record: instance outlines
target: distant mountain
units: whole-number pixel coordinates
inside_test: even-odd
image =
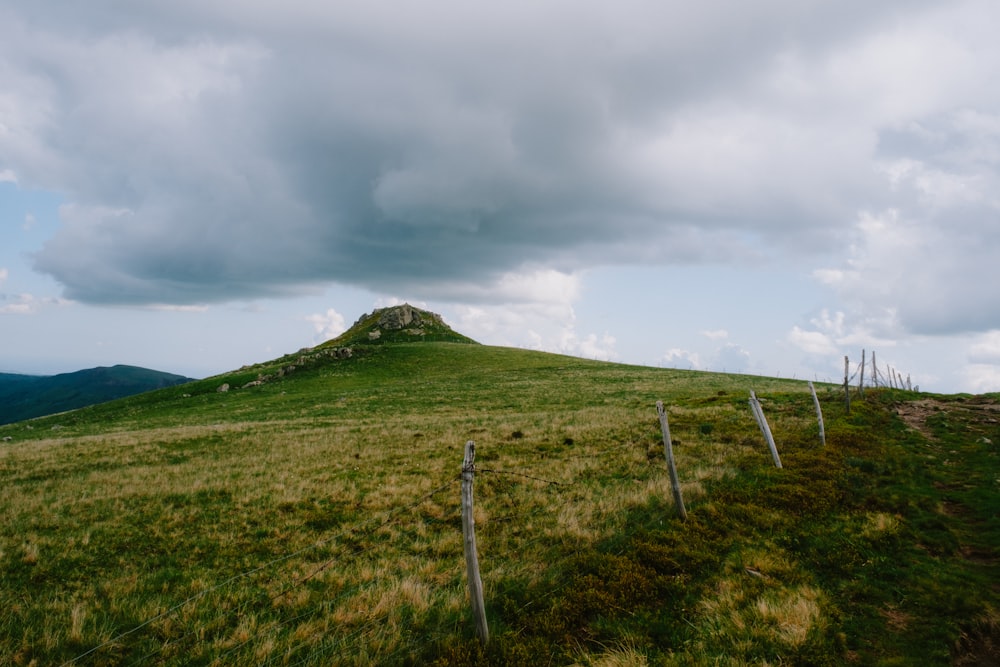
[[[116,365],[112,367],[100,367],[51,376],[40,376],[0,373],[0,425],[73,409],[145,392],[188,382],[193,379],[178,375],[127,365]]]

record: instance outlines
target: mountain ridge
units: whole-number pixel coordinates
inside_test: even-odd
[[[6,373],[0,373],[0,424],[6,424],[62,412],[154,390],[191,382],[193,378],[136,366],[118,364],[110,367],[102,366],[49,376]]]

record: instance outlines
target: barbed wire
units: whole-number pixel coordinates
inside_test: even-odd
[[[515,471],[490,469],[491,468],[479,468],[475,468],[475,472],[488,473],[500,475],[516,476],[533,480],[556,486],[570,486],[576,482],[562,482],[550,480]]]

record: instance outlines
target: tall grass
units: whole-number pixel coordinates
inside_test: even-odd
[[[378,347],[348,359],[280,360],[217,378],[1,429],[14,439],[0,448],[0,610],[0,659],[15,664],[540,664],[752,664],[912,661],[942,664],[978,650],[997,628],[996,489],[950,489],[976,466],[984,486],[999,480],[996,450],[974,438],[1000,442],[997,428],[970,411],[946,422],[947,438],[932,442],[905,427],[892,411],[902,394],[876,391],[845,416],[833,388],[821,388],[829,445],[819,448],[812,402],[804,382],[633,367],[499,348],[426,342]],[[477,441],[476,522],[492,642],[479,647],[467,607],[457,483],[464,441]],[[667,403],[689,521],[675,519],[654,401]],[[745,401],[751,386],[762,399],[786,469],[775,470]],[[258,386],[218,393],[223,382],[234,388],[295,362],[296,370]],[[927,456],[948,456],[949,467],[932,467]]]

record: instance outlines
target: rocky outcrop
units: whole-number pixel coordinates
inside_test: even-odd
[[[364,314],[346,331],[324,345],[338,345],[345,346],[374,344],[378,345],[424,341],[470,343],[475,344],[473,340],[454,331],[444,321],[440,315],[405,303],[383,308]]]
[[[421,313],[408,304],[403,304],[385,310],[381,313],[378,323],[379,328],[389,330],[400,330],[414,325],[414,327],[419,327],[421,323]]]
[[[299,369],[310,365],[322,358],[327,357],[339,360],[352,358],[353,354],[352,347],[335,347],[305,348],[299,350],[294,363],[279,367],[275,372],[266,374],[259,373],[256,379],[247,382],[238,388],[242,389],[253,388],[284,377]],[[227,383],[220,386],[216,391],[225,392],[230,391],[230,385]],[[240,370],[246,370],[250,367],[245,367]]]

